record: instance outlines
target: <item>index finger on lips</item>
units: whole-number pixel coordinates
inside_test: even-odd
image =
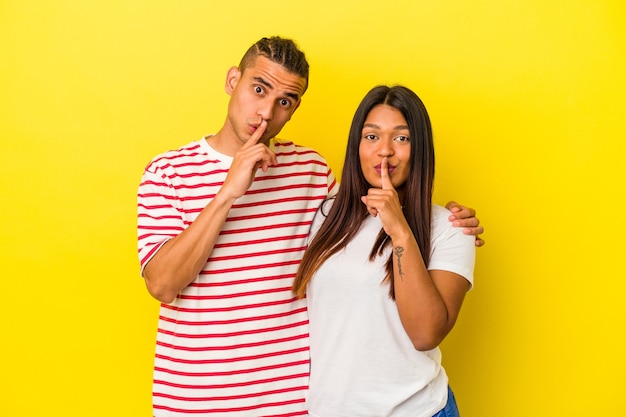
[[[382,189],[389,189],[393,190],[394,188],[391,181],[389,174],[388,167],[388,161],[387,157],[384,157],[381,163],[381,177]]]
[[[259,140],[265,131],[267,127],[267,121],[261,118],[261,122],[248,140],[243,146],[242,148],[249,148],[253,146],[258,143]]]

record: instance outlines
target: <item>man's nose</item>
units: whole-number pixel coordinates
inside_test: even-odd
[[[265,100],[260,103],[257,113],[265,120],[268,121],[272,118],[273,114],[273,102],[269,100]]]

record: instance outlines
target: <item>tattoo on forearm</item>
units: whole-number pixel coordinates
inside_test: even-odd
[[[398,246],[394,248],[394,252],[398,260],[398,271],[401,279],[403,278],[403,274],[401,262],[401,258],[404,251],[404,248],[400,246]]]

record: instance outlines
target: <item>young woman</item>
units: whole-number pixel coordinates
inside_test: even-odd
[[[369,91],[356,111],[350,130],[341,184],[337,195],[323,204],[314,221],[311,241],[296,276],[294,291],[301,297],[306,296],[309,311],[311,368],[307,405],[311,417],[344,416],[409,416],[413,417],[458,416],[458,410],[444,370],[438,346],[454,326],[465,295],[472,285],[475,251],[475,238],[448,222],[449,210],[431,203],[434,173],[434,151],[430,121],[423,103],[415,93],[403,86],[378,86]]]

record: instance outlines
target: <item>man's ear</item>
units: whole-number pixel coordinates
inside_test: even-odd
[[[225,90],[228,95],[231,95],[235,88],[241,76],[241,73],[237,67],[233,66],[228,70],[226,78],[225,86]]]

